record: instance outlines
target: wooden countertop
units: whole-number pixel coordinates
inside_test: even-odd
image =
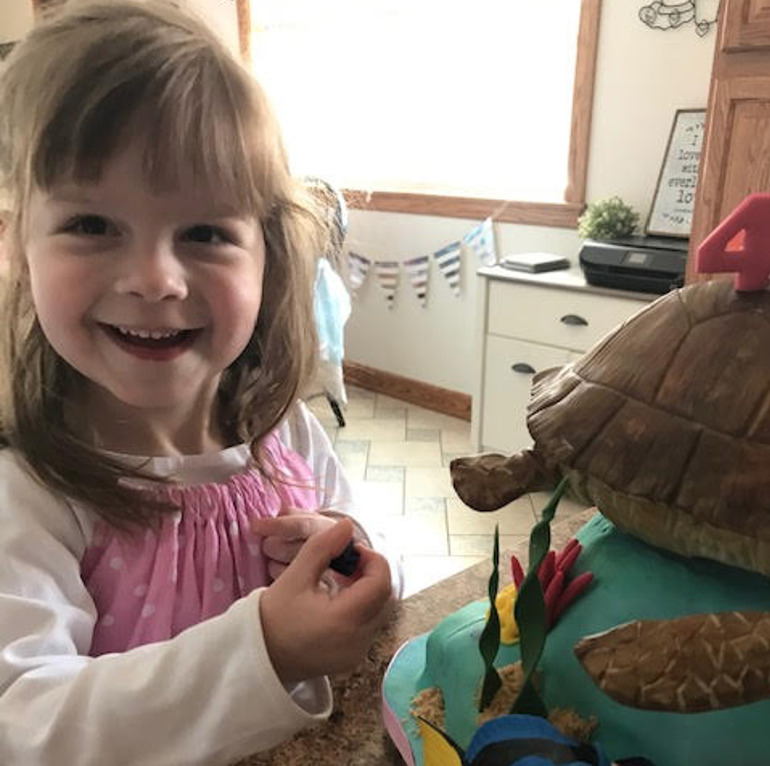
[[[402,766],[403,761],[387,735],[381,720],[380,685],[389,661],[403,642],[433,628],[440,620],[469,602],[485,596],[490,572],[490,562],[483,561],[408,598],[399,604],[390,622],[370,650],[367,660],[355,672],[333,678],[334,708],[330,720],[318,727],[301,732],[291,740],[266,753],[240,761],[239,766]],[[560,549],[596,511],[591,508],[552,524],[552,548]],[[528,552],[528,542],[506,553],[515,553],[524,565]]]

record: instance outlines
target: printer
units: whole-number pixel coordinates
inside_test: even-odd
[[[587,239],[579,252],[579,261],[587,282],[598,286],[659,294],[664,294],[670,289],[683,286],[688,247],[688,239],[642,236],[625,239],[603,241]]]

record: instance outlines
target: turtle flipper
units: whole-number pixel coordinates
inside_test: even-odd
[[[692,615],[675,619],[634,621],[580,640],[575,647],[576,656],[596,684],[607,694],[619,703],[642,709],[691,713],[726,708],[770,698],[770,612],[724,612]]]
[[[454,488],[461,500],[467,505],[477,511],[494,511],[511,502],[527,492],[552,489],[556,484],[558,476],[548,470],[542,459],[535,451],[527,449],[508,457],[492,453],[453,459],[450,464],[450,471]]]

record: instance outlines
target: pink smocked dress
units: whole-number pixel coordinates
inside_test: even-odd
[[[315,510],[318,503],[311,469],[302,457],[283,446],[274,433],[263,443],[271,465],[280,467],[281,479],[271,481],[254,468],[222,482],[167,486],[156,491],[181,509],[165,518],[157,530],[150,529],[130,538],[100,520],[95,523],[92,539],[81,561],[81,576],[95,603],[98,615],[90,651],[91,656],[124,651],[143,644],[169,639],[193,625],[224,612],[234,601],[269,583],[266,560],[261,551],[261,538],[250,529],[252,519],[276,516],[290,508]]]

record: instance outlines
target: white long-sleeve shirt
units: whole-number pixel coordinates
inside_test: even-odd
[[[331,693],[327,679],[314,679],[287,689],[276,676],[265,648],[259,613],[260,589],[238,600],[222,614],[195,625],[171,639],[93,658],[88,655],[98,611],[81,575],[81,562],[94,530],[94,516],[51,493],[24,469],[17,455],[8,449],[0,451],[0,765],[7,766],[208,766],[232,763],[249,754],[274,746],[303,728],[323,721],[331,711]],[[321,426],[306,408],[299,404],[277,430],[281,443],[303,456],[318,479],[318,506],[353,515],[351,488]],[[191,483],[221,480],[246,469],[250,457],[246,445],[213,455],[151,459],[147,469]],[[391,558],[395,590],[400,592],[400,566]]]

